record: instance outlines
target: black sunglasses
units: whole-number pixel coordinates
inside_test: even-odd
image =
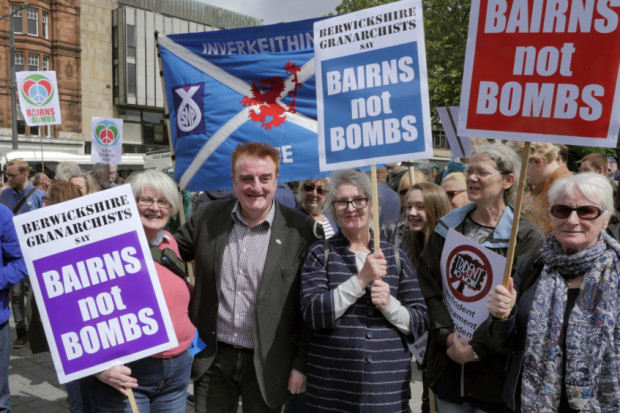
[[[304,184],[303,187],[304,190],[308,192],[311,192],[315,190],[316,188],[317,193],[320,195],[324,195],[328,193],[328,189],[325,188],[320,186],[317,186],[313,184]]]
[[[446,193],[449,199],[452,199],[457,195],[463,192],[465,192],[465,190],[455,190],[453,191],[446,191]]]
[[[576,211],[579,218],[586,220],[593,220],[599,217],[603,213],[602,209],[596,206],[589,205],[581,206],[574,208],[566,205],[556,204],[551,207],[550,210],[551,215],[557,218],[562,219],[567,219],[571,215],[573,211]]]

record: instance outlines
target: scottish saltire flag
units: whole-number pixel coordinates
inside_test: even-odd
[[[176,158],[175,177],[182,189],[193,191],[223,189],[232,187],[231,172],[231,153],[238,144],[247,141],[265,142],[281,150],[280,181],[284,182],[323,176],[319,171],[315,84],[315,68],[313,50],[313,24],[316,19],[297,22],[230,30],[160,36],[158,42],[164,78],[165,92],[170,114],[170,130]]]

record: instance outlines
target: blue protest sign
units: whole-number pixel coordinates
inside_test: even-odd
[[[193,191],[231,188],[231,152],[240,143],[250,141],[265,142],[281,150],[280,181],[284,182],[321,176],[319,169],[316,114],[315,73],[313,42],[313,20],[231,30],[163,36],[158,41],[162,64],[167,102],[170,113],[170,130],[176,157],[175,178],[182,188]]]
[[[421,4],[419,0],[393,3],[351,14],[315,22],[315,54],[317,62],[317,100],[319,127],[319,147],[320,167],[322,171],[384,163],[428,158],[432,156],[432,143]]]

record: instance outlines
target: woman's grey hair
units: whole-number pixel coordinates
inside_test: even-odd
[[[179,211],[180,207],[179,193],[175,181],[166,174],[162,172],[152,169],[145,169],[131,174],[127,182],[131,184],[132,191],[135,198],[138,198],[147,188],[151,188],[161,193],[164,198],[171,204],[170,215],[174,215]]]
[[[571,197],[579,196],[580,192],[584,197],[603,209],[607,216],[614,214],[614,208],[613,189],[608,179],[596,173],[589,172],[578,174],[557,180],[552,186],[548,194],[551,205],[554,205],[557,199],[563,195],[567,195]]]
[[[344,170],[335,171],[331,176],[330,181],[330,191],[326,202],[329,208],[329,212],[333,218],[337,217],[333,202],[336,190],[340,184],[347,183],[353,184],[361,188],[365,193],[365,197],[367,197],[369,205],[372,203],[372,185],[370,179],[367,174],[355,169],[348,169]]]
[[[54,176],[55,180],[60,180],[67,181],[70,179],[72,172],[80,172],[82,171],[79,165],[75,162],[68,161],[66,162],[62,162],[58,163],[56,167]]]
[[[509,188],[504,191],[504,201],[507,203],[511,203],[516,192],[520,173],[521,160],[515,151],[507,145],[499,143],[490,143],[486,144],[478,145],[473,146],[470,160],[476,155],[484,155],[490,158],[496,165],[498,171],[505,176],[511,173],[515,174],[514,184]]]

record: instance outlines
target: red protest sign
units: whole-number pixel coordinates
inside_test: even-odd
[[[607,147],[615,147],[620,123],[620,0],[472,0],[470,23],[459,118],[458,135]]]

